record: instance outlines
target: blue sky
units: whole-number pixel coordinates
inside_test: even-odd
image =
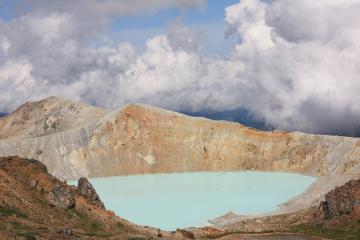
[[[239,0],[209,0],[205,7],[202,9],[191,9],[187,10],[173,9],[162,11],[154,16],[152,15],[141,15],[129,17],[124,17],[118,18],[114,25],[114,29],[118,30],[141,29],[148,28],[155,29],[162,28],[166,27],[166,24],[180,17],[186,25],[190,26],[192,25],[207,24],[211,23],[215,24],[222,23],[224,19],[224,9],[228,6],[239,2]]]
[[[0,0],[0,18],[4,20],[9,20],[11,18],[10,9],[9,7],[11,2],[7,0],[6,1],[2,0]]]
[[[225,8],[228,6],[239,3],[239,0],[208,0],[207,4],[202,9],[189,9],[183,10],[176,8],[164,10],[154,15],[146,14],[128,17],[120,17],[116,19],[112,27],[113,33],[113,39],[118,42],[128,41],[137,47],[138,50],[143,51],[147,39],[156,35],[161,34],[166,32],[166,27],[171,23],[180,19],[185,26],[195,31],[200,31],[205,34],[205,40],[203,44],[203,51],[205,54],[216,55],[225,55],[229,53],[237,40],[236,36],[225,38],[224,29]],[[268,2],[272,0],[262,0]]]
[[[201,9],[191,9],[183,10],[176,8],[165,10],[153,15],[147,14],[128,17],[121,17],[117,18],[112,27],[114,34],[113,36],[114,40],[120,42],[125,41],[129,41],[137,47],[141,52],[144,48],[144,45],[147,39],[151,37],[165,32],[167,25],[180,19],[185,26],[196,31],[200,31],[205,33],[205,40],[203,48],[203,51],[208,54],[223,55],[229,53],[237,38],[232,38],[226,39],[224,35],[223,21],[225,16],[224,11],[226,7],[239,2],[239,0],[209,0],[206,5]]]

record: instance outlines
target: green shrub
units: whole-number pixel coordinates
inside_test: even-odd
[[[125,229],[125,225],[123,223],[119,222],[117,222],[116,225],[119,230],[124,230]]]
[[[16,235],[20,236],[25,237],[26,240],[37,240],[36,236],[35,238],[35,233],[30,232],[26,232],[24,233],[19,233]]]
[[[11,207],[9,206],[0,206],[0,215],[10,216],[12,215],[16,215],[17,217],[24,218],[28,218],[28,215],[20,210],[21,209]]]

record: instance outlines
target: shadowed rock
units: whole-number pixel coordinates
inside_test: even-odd
[[[317,212],[317,215],[323,218],[333,218],[337,216],[346,215],[354,213],[359,212],[360,208],[360,180],[352,180],[347,183],[343,186],[337,188],[325,195],[325,201],[321,201],[319,209]]]
[[[47,199],[50,204],[50,205],[61,208],[62,209],[69,209],[74,208],[76,204],[74,196],[74,194],[68,186],[65,186],[55,185],[52,191],[47,194]]]
[[[177,234],[182,237],[184,238],[191,239],[195,239],[195,237],[193,233],[189,231],[182,229],[177,229],[176,231],[176,235]]]
[[[78,180],[78,192],[82,195],[84,196],[94,205],[104,209],[105,208],[103,203],[100,199],[96,191],[93,187],[92,184],[85,178],[83,177]]]
[[[64,228],[66,229],[62,229],[58,231],[57,230],[57,234],[65,236],[73,236],[73,231],[70,229]]]

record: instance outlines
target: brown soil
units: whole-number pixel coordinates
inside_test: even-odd
[[[153,228],[140,227],[126,221],[116,216],[113,212],[107,211],[100,206],[94,204],[84,196],[79,193],[75,187],[68,186],[63,182],[48,174],[45,165],[35,160],[27,160],[15,157],[0,158],[0,239],[25,239],[29,240],[36,239],[125,239],[157,239],[161,234],[165,237],[170,236],[169,233],[162,233]],[[68,189],[71,195],[73,195],[76,203],[75,207],[64,208],[52,206],[48,200],[48,194],[53,190],[55,186],[61,186],[62,189]]]

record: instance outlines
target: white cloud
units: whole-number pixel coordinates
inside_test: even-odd
[[[233,33],[238,34],[241,39],[242,44],[238,46],[246,50],[254,48],[258,48],[260,50],[265,50],[273,46],[273,43],[270,36],[271,31],[270,27],[266,25],[265,18],[265,10],[268,5],[260,1],[255,0],[242,0],[240,4],[230,6],[225,9],[226,16],[225,21],[225,30],[228,35],[233,34]],[[241,51],[239,48],[237,51]]]
[[[140,14],[152,14],[160,10],[170,8],[179,8],[184,9],[192,7],[202,8],[206,2],[206,0],[130,0],[67,0],[58,1],[38,0],[14,0],[15,12],[23,15],[30,12],[40,15],[45,15],[50,12],[58,12],[62,13],[65,12],[70,14],[81,20],[84,28],[97,27],[105,24],[113,17]]]
[[[228,35],[237,35],[239,40],[229,55],[221,58],[202,55],[200,49],[204,40],[201,32],[193,32],[179,24],[171,26],[168,33],[156,36],[148,40],[144,52],[140,54],[127,42],[114,47],[103,30],[111,16],[148,10],[153,11],[166,7],[200,6],[202,1],[139,1],[132,5],[133,1],[104,1],[101,6],[94,0],[94,5],[79,1],[62,1],[52,6],[45,1],[32,1],[34,10],[8,22],[0,22],[0,107],[0,111],[9,111],[25,100],[41,98],[48,95],[56,95],[108,107],[117,107],[130,101],[137,101],[183,111],[213,110],[218,111],[246,108],[256,116],[277,128],[315,132],[352,134],[360,125],[360,14],[360,0],[332,0],[304,1],[278,0],[267,4],[257,0],[244,0],[225,9],[225,30]],[[102,32],[102,37],[94,39],[93,32]]]
[[[19,60],[15,62],[11,61],[7,61],[0,65],[0,76],[1,102],[12,105],[12,108],[17,105],[21,104],[29,98],[32,93],[28,90],[34,88],[38,84],[33,78],[31,74],[32,70],[31,64],[25,60]],[[1,104],[3,111],[9,109]]]

